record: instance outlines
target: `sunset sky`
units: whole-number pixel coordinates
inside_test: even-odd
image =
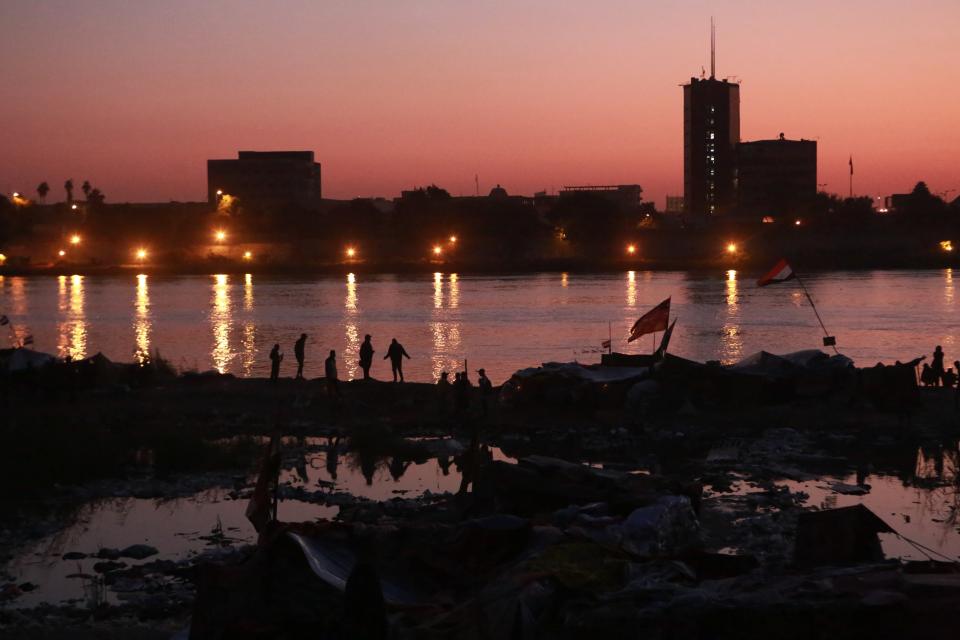
[[[3,0],[0,4],[0,192],[32,192],[46,179],[60,200],[64,179],[89,180],[113,202],[205,199],[206,159],[234,157],[238,149],[313,149],[323,166],[324,197],[393,196],[409,186],[437,183],[455,194],[473,194],[475,173],[484,192],[499,182],[513,194],[585,183],[638,183],[662,207],[665,194],[682,194],[682,92],[679,85],[709,66],[709,20],[717,18],[718,76],[740,79],[742,138],[805,137],[819,142],[819,180],[827,191],[847,193],[848,156],[855,158],[855,192],[877,196],[904,191],[923,178],[935,193],[960,188],[960,1],[903,0],[771,2],[631,1],[558,2],[353,0],[248,2]]]

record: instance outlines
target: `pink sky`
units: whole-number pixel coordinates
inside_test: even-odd
[[[664,194],[682,194],[682,83],[709,65],[709,18],[715,15],[718,29],[718,75],[742,80],[742,138],[803,137],[819,140],[819,180],[830,191],[847,193],[847,156],[855,157],[855,192],[877,196],[906,190],[923,178],[935,193],[960,188],[960,37],[960,1],[669,2],[344,1],[208,2],[169,0],[162,2],[5,0],[0,6],[0,192],[32,192],[45,179],[59,200],[64,179],[89,180],[113,201],[203,200],[207,158],[234,157],[238,149],[313,149],[322,165],[325,197],[394,196],[402,189],[435,181],[455,194],[473,193],[475,173],[484,192],[497,182],[516,194],[580,183],[637,183],[662,207]]]

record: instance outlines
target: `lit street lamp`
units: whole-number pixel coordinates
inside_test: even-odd
[[[353,259],[356,255],[356,249],[352,247],[348,247],[345,252],[347,257]]]
[[[729,242],[726,246],[726,251],[727,253],[732,255],[737,253],[738,252],[738,248],[737,244],[733,242]]]
[[[251,251],[245,251],[243,255],[243,259],[248,261],[252,259],[253,255]]]
[[[137,260],[142,262],[148,257],[148,253],[145,248],[141,248],[136,250],[136,256]]]
[[[80,244],[81,240],[81,239],[80,235],[75,234],[71,236],[70,241],[71,244],[76,245]]]
[[[633,255],[636,253],[637,249],[636,245],[632,244],[629,244],[626,248],[626,250],[628,254]]]
[[[434,255],[436,256],[440,256],[442,252],[442,247],[439,245],[435,245],[432,250]]]
[[[216,230],[214,236],[215,234],[215,237],[216,241],[221,243],[225,241],[227,237],[227,233],[223,230]]]

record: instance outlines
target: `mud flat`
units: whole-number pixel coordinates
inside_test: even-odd
[[[677,360],[645,371],[578,372],[540,367],[520,373],[488,400],[487,415],[475,389],[464,411],[431,384],[341,383],[342,398],[329,398],[324,380],[271,382],[211,374],[189,375],[104,362],[14,376],[5,380],[0,529],[0,629],[5,637],[167,637],[191,627],[195,637],[253,637],[254,630],[291,637],[379,634],[388,626],[396,637],[470,637],[482,622],[489,637],[575,637],[598,632],[610,637],[726,637],[814,637],[828,618],[834,634],[908,637],[940,628],[960,598],[958,517],[959,421],[952,390],[889,386],[876,393],[874,372],[847,369],[826,379],[807,371],[788,376],[703,369]],[[272,437],[279,453],[268,496],[277,500],[277,517],[256,530],[246,514]],[[243,585],[271,583],[269,594]]]

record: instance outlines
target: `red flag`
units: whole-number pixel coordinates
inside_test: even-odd
[[[631,328],[630,335],[627,341],[631,342],[646,334],[667,330],[669,316],[671,299],[669,297],[638,319]]]
[[[852,154],[849,159],[849,165],[850,173],[851,177],[854,173],[854,170],[852,158]]]
[[[757,286],[761,287],[776,283],[783,282],[795,278],[795,273],[785,259],[780,259],[772,269],[764,276],[757,281]]]

